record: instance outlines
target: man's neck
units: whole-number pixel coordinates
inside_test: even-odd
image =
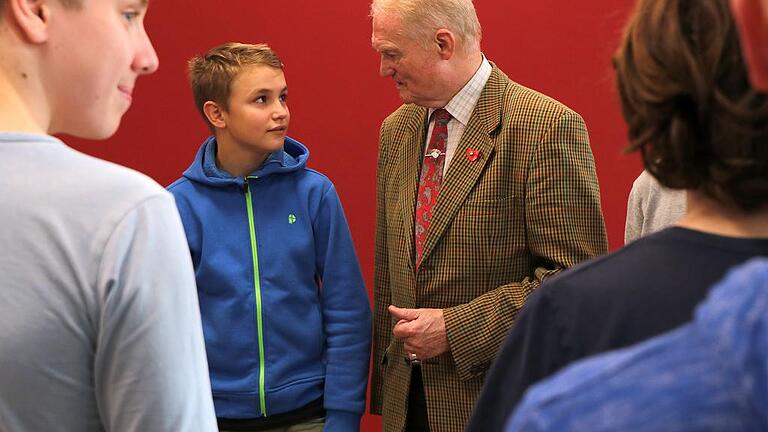
[[[687,191],[687,210],[685,216],[676,224],[682,227],[728,237],[755,238],[768,238],[768,205],[752,212],[748,212],[722,204],[694,191]]]
[[[453,59],[454,63],[453,67],[452,77],[445,87],[448,91],[444,92],[444,98],[423,105],[431,108],[443,108],[461,91],[472,78],[479,68],[483,59],[481,51],[477,51],[469,55]]]
[[[235,143],[227,133],[218,133],[216,137],[217,141],[217,146],[216,163],[219,168],[236,177],[241,177],[249,175],[260,167],[269,155],[269,153],[245,149]]]

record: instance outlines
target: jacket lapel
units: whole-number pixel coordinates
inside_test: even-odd
[[[415,257],[414,233],[415,229],[415,207],[419,178],[419,173],[422,161],[422,148],[426,134],[427,108],[417,107],[417,115],[410,116],[406,124],[394,138],[400,145],[399,163],[402,175],[400,182],[399,198],[404,232],[402,238],[406,240],[405,250],[409,258],[408,262],[412,267]]]
[[[501,103],[508,80],[499,69],[494,66],[490,77],[473,112],[447,169],[433,215],[433,220],[426,237],[422,260],[428,257],[463,204],[467,196],[478,180],[494,149],[494,143],[490,135],[501,125]],[[477,150],[481,153],[474,161],[467,156],[468,149]],[[411,209],[411,227],[413,227],[413,209]]]

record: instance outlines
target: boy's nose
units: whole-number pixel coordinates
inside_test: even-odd
[[[273,113],[273,117],[278,118],[282,118],[286,116],[287,116],[288,112],[287,106],[283,104],[279,104]]]
[[[145,75],[154,73],[159,68],[159,59],[151,41],[143,26],[142,26],[137,45],[133,65],[133,69],[140,74]]]

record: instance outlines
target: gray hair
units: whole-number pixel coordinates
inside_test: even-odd
[[[398,16],[402,21],[404,33],[419,43],[426,45],[431,39],[438,28],[446,28],[455,34],[463,43],[463,49],[465,53],[478,50],[481,38],[481,27],[472,0],[372,0],[370,13],[371,17],[386,15]]]

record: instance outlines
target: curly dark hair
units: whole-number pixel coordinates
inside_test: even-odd
[[[735,26],[727,0],[640,0],[629,24],[614,60],[623,114],[628,125],[630,143],[627,152],[641,150],[645,168],[668,188],[696,190],[721,203],[749,212],[768,204],[768,97],[753,90],[750,85]]]

